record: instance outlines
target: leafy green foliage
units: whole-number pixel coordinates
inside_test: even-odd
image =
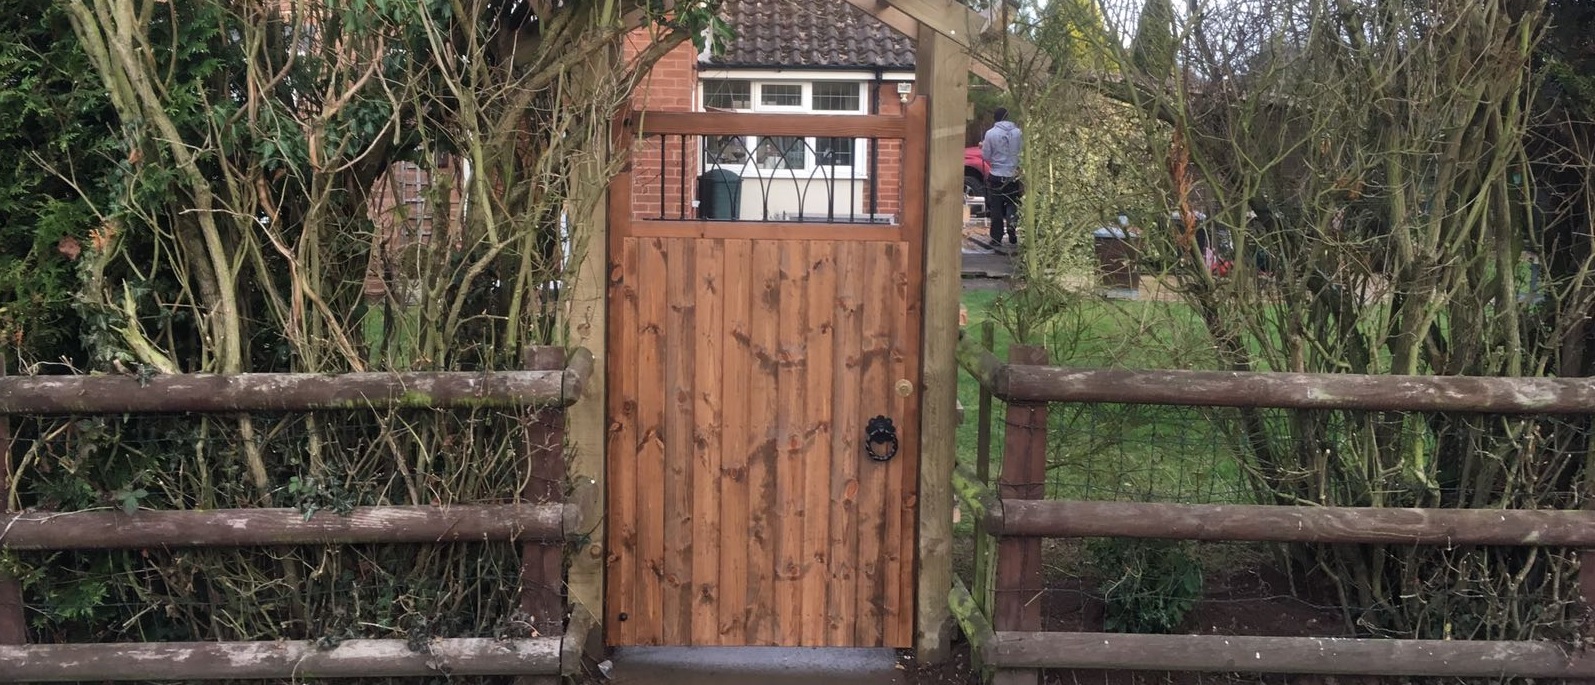
[[[1192,555],[1193,543],[1159,540],[1117,539],[1095,539],[1088,544],[1088,557],[1091,565],[1102,580],[1101,590],[1106,604],[1104,626],[1109,632],[1144,633],[1170,633],[1178,630],[1202,596],[1204,580],[1202,567]]]
[[[1132,63],[1140,73],[1158,79],[1163,79],[1172,75],[1175,62],[1176,44],[1174,16],[1171,0],[1147,0],[1141,10],[1132,47]]]
[[[90,230],[98,225],[93,207],[108,200],[102,182],[118,155],[115,119],[104,92],[83,80],[89,66],[76,41],[61,39],[72,32],[58,3],[48,0],[18,0],[0,15],[0,100],[0,351],[13,359],[50,361],[79,358],[74,302],[77,280],[76,261],[88,246]]]
[[[0,19],[0,351],[28,362],[64,360],[75,370],[148,379],[153,373],[518,368],[524,345],[552,343],[560,294],[542,286],[561,277],[560,231],[586,220],[574,187],[604,187],[609,123],[656,54],[717,27],[713,2],[667,18],[649,54],[605,72],[588,64],[619,50],[626,34],[593,3],[530,3],[358,0],[282,4],[195,0],[118,4],[23,0]],[[15,504],[39,512],[295,507],[306,517],[346,515],[355,506],[500,501],[521,491],[527,465],[517,446],[521,416],[480,413],[369,411],[302,416],[152,417],[17,417]],[[0,554],[0,567],[22,579],[35,642],[160,640],[405,638],[422,647],[431,636],[521,636],[549,628],[517,613],[518,546],[506,544]],[[138,5],[131,21],[99,12]],[[380,298],[366,292],[369,279],[388,287]],[[32,373],[66,368],[31,364]]]

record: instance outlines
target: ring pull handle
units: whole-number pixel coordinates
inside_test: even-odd
[[[898,454],[900,446],[897,430],[891,419],[885,416],[877,416],[868,422],[866,428],[866,438],[864,448],[866,454],[872,461],[883,462],[888,461]]]

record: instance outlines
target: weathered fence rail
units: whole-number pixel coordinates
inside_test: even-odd
[[[424,651],[412,650],[408,640],[347,640],[329,648],[310,641],[286,641],[68,644],[0,646],[0,682],[34,682],[164,680],[275,679],[435,676],[444,673],[456,676],[525,675],[556,675],[560,673],[561,639],[556,637],[524,639],[460,638],[431,640]]]
[[[1209,635],[1155,635],[1108,633],[998,633],[986,644],[985,659],[993,666],[1033,668],[1063,667],[1080,669],[1359,675],[1483,678],[1521,677],[1542,678],[1595,678],[1595,654],[1548,642],[1468,641],[1335,638],[1297,638]]]
[[[1213,505],[1099,501],[1047,501],[1038,492],[1046,469],[1045,411],[1052,402],[1143,404],[1245,408],[1564,414],[1595,414],[1595,379],[1504,378],[1099,370],[1084,370],[1045,366],[1045,354],[1033,347],[1013,346],[1008,364],[966,338],[959,349],[960,366],[980,382],[983,392],[1008,402],[1002,473],[996,484],[963,468],[954,474],[954,490],[980,522],[977,530],[995,540],[994,570],[978,569],[972,592],[957,584],[948,602],[970,636],[980,662],[1004,685],[1037,684],[1043,668],[1391,676],[1595,678],[1595,656],[1571,646],[1545,642],[1517,642],[1044,632],[1036,593],[1045,583],[1039,562],[1043,538],[1131,537],[1187,540],[1347,544],[1548,546],[1595,549],[1595,511],[1376,508],[1279,505]],[[1595,564],[1587,564],[1580,573],[1595,576]]]
[[[962,341],[959,363],[998,398],[1011,402],[1112,403],[1247,408],[1562,414],[1588,414],[1595,406],[1595,378],[1562,378],[1423,376],[1161,370],[1075,369],[1018,362],[1005,364],[967,338]]]
[[[592,368],[591,353],[581,349],[560,369],[489,372],[437,372],[306,374],[302,373],[200,374],[31,376],[0,376],[0,414],[84,414],[346,410],[403,408],[534,407],[563,407],[573,403]]]
[[[40,512],[0,515],[0,550],[67,550],[266,546],[383,543],[436,543],[498,541],[559,541],[581,529],[579,509],[569,504],[542,504],[358,507],[346,514],[323,510],[308,518],[298,509],[274,508],[174,511],[141,511],[130,514],[120,511]]]
[[[1095,501],[1048,501],[1002,500],[984,518],[984,528],[994,535],[1016,537],[1075,538],[1098,537],[1154,538],[1205,541],[1353,544],[1464,545],[1595,547],[1595,511],[1567,510],[1443,509],[1187,504]]]
[[[534,347],[525,355],[525,370],[484,373],[399,373],[106,376],[6,376],[0,368],[0,508],[11,488],[9,415],[122,414],[399,409],[491,408],[521,411],[520,457],[527,462],[529,476],[519,493],[504,493],[505,504],[358,507],[343,514],[324,510],[308,517],[298,509],[274,508],[164,511],[0,512],[0,550],[68,550],[394,543],[512,542],[521,544],[520,607],[539,637],[528,639],[449,638],[431,640],[419,651],[407,640],[346,640],[334,646],[292,641],[179,643],[27,644],[19,587],[14,579],[0,577],[0,682],[375,677],[451,675],[555,676],[577,672],[592,625],[564,626],[563,544],[592,528],[583,518],[590,493],[565,482],[564,409],[579,399],[594,364],[590,352]],[[576,501],[565,502],[568,488]]]

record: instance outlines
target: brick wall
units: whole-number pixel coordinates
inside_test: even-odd
[[[633,218],[696,218],[691,206],[696,186],[695,181],[699,168],[696,140],[685,140],[679,136],[651,137],[637,142],[632,159],[633,181]],[[697,96],[697,51],[690,42],[676,47],[659,60],[633,96],[633,108],[660,111],[693,111]],[[630,59],[647,46],[650,39],[646,32],[638,31],[627,38],[626,57]]]
[[[406,246],[446,239],[458,242],[459,228],[463,220],[462,185],[464,180],[461,166],[452,158],[440,159],[438,173],[452,176],[448,197],[438,198],[431,191],[432,175],[417,164],[406,162],[394,163],[375,183],[368,204],[368,215],[374,224],[373,240],[364,288],[366,297],[379,298],[386,295],[388,286],[383,274],[396,274],[401,271],[400,260]],[[437,229],[447,225],[447,236],[436,235]]]
[[[881,214],[898,215],[901,209],[903,154],[902,140],[882,140],[877,142],[879,150],[876,172],[876,182],[872,188],[880,194],[876,211]],[[903,104],[896,90],[896,84],[888,82],[880,85],[876,92],[877,111],[883,115],[900,115],[903,111]],[[867,185],[864,193],[866,209],[869,205],[872,187]]]

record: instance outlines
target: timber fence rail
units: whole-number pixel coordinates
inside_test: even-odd
[[[0,550],[31,551],[418,543],[511,542],[521,546],[519,610],[536,619],[532,638],[352,639],[330,647],[313,641],[149,642],[26,644],[27,628],[20,583],[0,572],[0,682],[28,682],[458,676],[558,676],[579,670],[589,626],[564,626],[563,559],[566,544],[591,530],[580,503],[593,494],[576,487],[566,502],[564,411],[580,397],[593,369],[593,357],[586,349],[529,348],[521,371],[398,373],[105,376],[6,376],[0,367]],[[439,409],[499,408],[522,412],[519,458],[527,460],[529,477],[520,493],[503,493],[519,502],[425,506],[364,506],[342,513],[279,508],[150,511],[7,512],[12,473],[10,416],[56,415],[273,412],[416,408]]]
[[[1587,414],[1595,412],[1595,379],[1447,377],[1185,371],[1086,370],[1049,366],[1042,348],[1014,344],[1005,363],[989,351],[992,338],[988,328],[983,346],[964,336],[958,353],[959,365],[979,382],[981,417],[976,464],[955,469],[953,490],[978,523],[973,583],[956,582],[948,601],[986,672],[1002,685],[1039,684],[1042,669],[1096,669],[1145,671],[1505,678],[1595,678],[1595,658],[1576,646],[1540,641],[1490,641],[1044,632],[1037,588],[1046,587],[1041,561],[1042,541],[1049,538],[1133,538],[1207,541],[1353,544],[1538,546],[1595,549],[1595,510],[1437,509],[1045,500],[1047,411],[1051,403],[1103,403],[1235,408],[1474,412],[1509,414]],[[1006,401],[1006,433],[997,482],[989,480],[991,399]],[[1595,587],[1595,563],[1581,566],[1581,586]]]

